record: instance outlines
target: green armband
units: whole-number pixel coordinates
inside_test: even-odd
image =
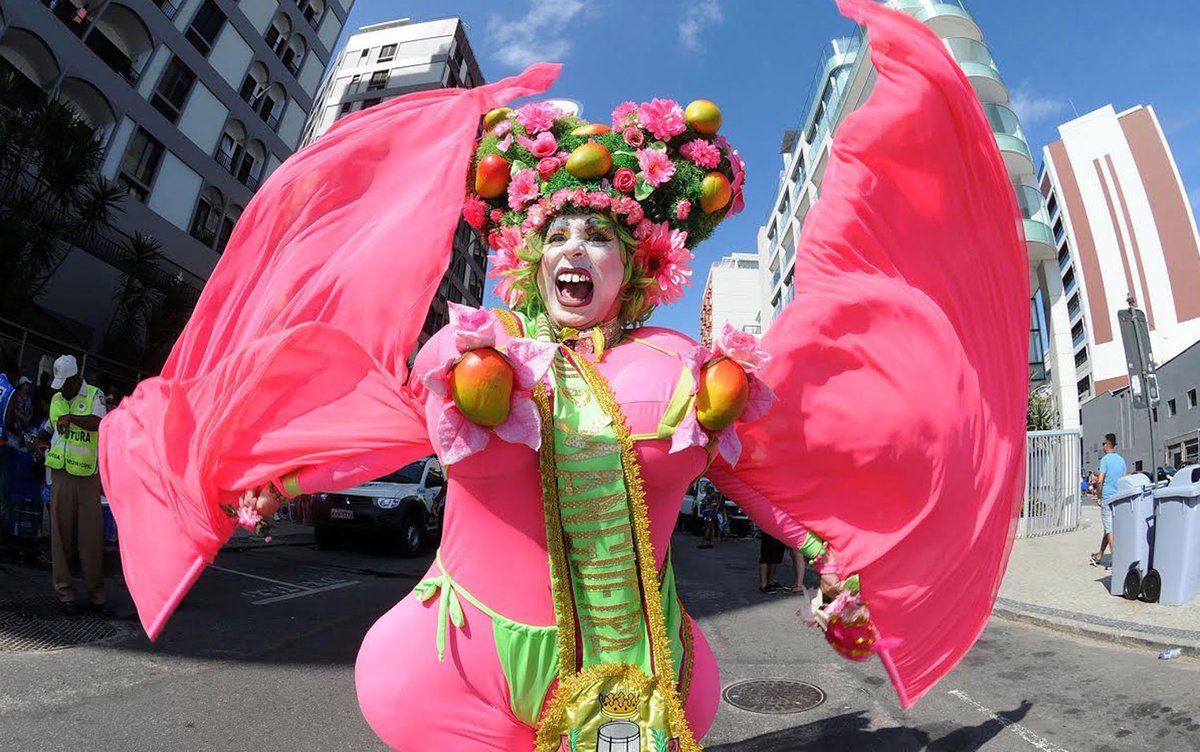
[[[806,561],[811,561],[817,557],[824,554],[828,543],[822,539],[810,531],[809,531],[804,542],[798,549]]]
[[[854,594],[858,594],[860,591],[860,583],[858,574],[854,574],[845,580],[843,584],[846,590],[847,590]]]

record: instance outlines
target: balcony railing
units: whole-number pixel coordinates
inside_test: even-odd
[[[76,36],[82,37],[87,29],[90,22],[90,17],[86,10],[77,7],[68,0],[41,0],[42,4],[51,10],[52,14],[70,30]]]
[[[168,19],[174,19],[178,12],[179,8],[177,2],[181,2],[183,0],[151,0],[162,12]]]

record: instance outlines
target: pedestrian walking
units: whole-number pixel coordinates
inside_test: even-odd
[[[1103,445],[1105,455],[1101,460],[1097,483],[1097,501],[1100,507],[1103,531],[1098,552],[1090,557],[1092,566],[1100,566],[1106,548],[1112,548],[1112,510],[1108,500],[1117,493],[1117,480],[1127,472],[1127,464],[1124,458],[1116,452],[1117,440],[1115,433],[1107,433]]]
[[[87,384],[81,376],[75,356],[63,355],[54,362],[52,388],[58,390],[52,397],[48,429],[49,448],[44,460],[50,474],[51,500],[51,538],[53,583],[65,614],[74,615],[79,611],[71,568],[72,543],[77,534],[79,556],[90,608],[107,616],[113,614],[105,593],[103,574],[104,525],[101,501],[101,484],[98,472],[98,432],[101,419],[106,415],[104,395],[97,387]]]
[[[762,594],[776,593],[784,588],[775,578],[777,566],[782,562],[785,547],[782,542],[764,531],[761,533],[759,579],[759,589]]]
[[[18,367],[16,357],[8,349],[0,351],[0,446],[8,443],[19,434],[16,423],[17,417],[17,389],[19,381]]]
[[[710,482],[702,481],[697,491],[702,495],[699,502],[701,517],[704,521],[704,541],[697,548],[708,549],[714,548],[719,539],[720,527],[720,517],[723,512],[723,504],[719,494]]]

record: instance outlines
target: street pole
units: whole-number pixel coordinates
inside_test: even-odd
[[[1133,408],[1143,407],[1146,411],[1149,430],[1149,474],[1152,481],[1156,481],[1157,451],[1153,411],[1159,402],[1156,367],[1150,341],[1146,316],[1136,305],[1134,297],[1130,294],[1127,299],[1128,309],[1119,311],[1118,316],[1127,362],[1127,369],[1130,381]]]

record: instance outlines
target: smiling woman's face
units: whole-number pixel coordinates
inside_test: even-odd
[[[620,243],[611,224],[593,214],[574,213],[557,216],[547,227],[538,276],[538,287],[551,320],[560,327],[570,327],[581,330],[609,320],[617,315],[621,305],[620,295],[624,276],[624,264]]]

